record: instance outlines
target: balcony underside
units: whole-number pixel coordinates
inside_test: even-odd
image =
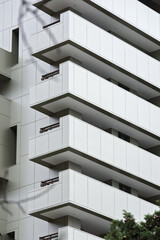
[[[40,211],[37,211],[30,213],[30,215],[47,221],[52,222],[57,219],[66,216],[71,216],[80,220],[81,220],[81,228],[85,230],[87,225],[87,232],[91,232],[91,233],[96,235],[100,235],[105,233],[109,227],[111,219],[108,217],[102,215],[90,210],[74,204],[69,202],[65,204],[62,204],[49,208],[44,209]]]
[[[94,178],[99,180],[103,182],[105,182],[111,179],[113,179],[126,185],[126,184],[135,189],[138,189],[141,194],[147,198],[160,194],[160,186],[154,184],[146,180],[129,173],[114,166],[99,160],[99,159],[92,157],[82,152],[72,148],[66,148],[56,151],[30,159],[32,161],[37,163],[48,167],[53,168],[57,167],[57,165],[64,163],[68,161],[72,162],[81,166],[82,170],[83,173]]]
[[[104,29],[108,31],[110,30],[121,36],[122,36],[128,40],[146,51],[151,52],[158,50],[160,47],[160,42],[151,36],[130,24],[126,21],[121,18],[120,18],[109,11],[89,0],[77,0],[79,1],[71,0],[40,0],[42,1],[38,1],[33,5],[36,7],[53,16],[54,14],[58,14],[64,11],[64,9],[72,9],[77,12],[83,17]]]
[[[10,80],[10,77],[9,76],[5,74],[0,71],[0,83],[2,81],[6,81]]]
[[[142,79],[118,66],[94,53],[70,40],[61,43],[42,50],[34,53],[33,56],[34,56],[50,64],[58,64],[63,62],[67,60],[68,59],[76,59],[76,63],[79,63],[80,65],[102,77],[107,79],[110,78],[114,79],[119,82],[130,88],[136,90],[139,95],[144,97],[144,98],[148,99],[159,96],[160,94],[160,88]]]
[[[48,113],[49,115],[53,115],[53,113],[56,113],[65,109],[69,108],[78,112],[82,114],[83,120],[92,124],[104,130],[111,128],[115,129],[126,134],[135,139],[138,139],[139,145],[144,148],[148,148],[159,145],[160,137],[145,130],[144,129],[132,124],[125,120],[107,111],[103,110],[103,109],[76,96],[68,93],[60,96],[56,98],[47,100],[36,105],[30,106],[34,109],[44,113]]]

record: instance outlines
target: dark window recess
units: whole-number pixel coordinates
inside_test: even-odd
[[[130,88],[120,83],[118,83],[118,86],[130,92]]]
[[[119,189],[127,193],[131,194],[131,188],[127,186],[120,183],[119,184]]]
[[[14,57],[11,59],[13,59],[13,63],[12,63],[13,65],[18,64],[19,60],[19,28],[15,29],[14,29],[12,33],[12,53]]]
[[[58,233],[54,233],[54,234],[44,236],[39,238],[39,240],[51,240],[57,238],[58,238]]]
[[[15,232],[9,232],[11,233],[7,233],[6,240],[15,240]]]
[[[11,130],[12,142],[11,148],[12,154],[12,163],[13,165],[17,163],[16,162],[17,154],[16,155],[17,151],[17,126],[13,126],[12,128],[11,126]]]
[[[59,70],[55,70],[57,71],[54,71],[50,73],[43,75],[42,74],[41,81],[42,81],[46,80],[58,74],[59,74]]]
[[[60,20],[58,20],[54,22],[47,25],[43,26],[43,30],[44,29],[48,27],[51,26],[60,22]]]
[[[60,123],[56,123],[51,125],[50,125],[43,128],[40,128],[40,133],[43,133],[58,127],[60,126]]]
[[[128,142],[130,142],[130,137],[120,132],[118,132],[118,137]]]
[[[160,1],[158,0],[139,0],[139,1],[147,6],[157,12],[160,13]]]
[[[54,178],[44,181],[41,182],[40,186],[43,187],[54,183],[59,181],[59,177],[55,177],[57,178]]]

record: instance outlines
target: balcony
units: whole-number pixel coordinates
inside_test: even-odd
[[[60,13],[66,9],[70,8],[74,10],[79,13],[83,17],[97,25],[102,28],[106,30],[110,30],[123,37],[145,50],[150,52],[155,51],[159,49],[160,37],[160,30],[159,14],[143,4],[137,0],[133,1],[121,1],[91,0],[81,0],[77,1],[69,0],[51,0],[47,1],[43,0],[35,0],[34,5],[52,16],[56,13]]]
[[[139,141],[140,146],[147,148],[154,146],[159,145],[160,135],[159,137],[160,129],[160,111],[158,107],[131,93],[114,84],[71,62],[69,61],[60,64],[60,70],[52,77],[53,73],[49,79],[31,88],[30,93],[30,101],[31,107],[41,112],[47,113],[50,115],[68,108],[75,110],[82,114],[84,120],[92,124],[105,130],[110,128],[114,128],[124,133],[129,134],[132,138],[140,140]]]
[[[84,240],[102,240],[102,238],[96,236],[80,230],[69,226],[64,227],[58,228],[58,232],[56,233],[50,234],[39,238],[39,240],[49,240],[53,239],[70,240],[75,240],[79,239]],[[86,224],[89,225],[89,224],[90,223]],[[39,231],[41,231],[40,228]]]
[[[105,182],[111,179],[113,179],[124,184],[128,183],[131,187],[140,191],[142,196],[149,197],[158,195],[160,189],[159,185],[160,177],[159,173],[160,165],[159,157],[121,139],[72,116],[66,116],[61,118],[60,119],[60,126],[30,139],[29,142],[29,159],[37,163],[51,167],[54,167],[59,164],[69,161],[79,165],[82,169],[82,172],[88,175]]]
[[[80,230],[70,227],[62,227],[64,228],[60,228],[58,232],[59,237],[63,240],[71,240],[72,237],[72,240],[78,240],[76,239],[87,240],[102,240],[102,238],[96,236]],[[89,221],[88,224],[89,226]]]
[[[92,234],[96,234],[105,233],[107,225],[109,226],[110,221],[113,219],[122,219],[122,211],[125,210],[133,213],[137,221],[143,220],[145,214],[152,214],[159,207],[132,195],[126,193],[115,188],[79,173],[72,170],[66,170],[59,173],[59,182],[49,186],[31,191],[29,194],[30,201],[29,202],[29,214],[36,217],[49,221],[52,221],[59,218],[66,216],[70,216],[79,219],[85,227],[89,223],[92,230]],[[95,228],[96,225],[100,226],[100,229]]]
[[[33,35],[34,49],[34,56],[42,60],[52,64],[58,64],[66,60],[66,58],[72,58],[77,60],[82,66],[104,78],[111,78],[137,91],[139,95],[140,95],[147,99],[159,96],[160,88],[160,74],[159,70],[160,66],[159,62],[146,54],[135,48],[109,33],[87,21],[81,17],[69,11],[68,11],[60,15],[60,22],[49,27]]]

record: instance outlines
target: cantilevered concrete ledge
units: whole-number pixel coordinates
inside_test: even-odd
[[[57,219],[62,217],[69,216],[73,217],[78,216],[78,219],[85,224],[86,222],[86,225],[88,220],[94,229],[98,224],[101,226],[100,229],[104,229],[108,228],[112,220],[108,215],[108,217],[98,213],[89,209],[70,202],[67,203],[61,204],[60,204],[56,206],[39,211],[31,212],[29,214],[34,217],[41,219],[45,221],[52,222],[54,223],[56,220]]]

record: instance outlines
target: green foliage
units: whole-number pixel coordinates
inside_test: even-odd
[[[134,217],[132,214],[125,211],[123,213],[123,220],[113,220],[110,228],[110,232],[105,236],[105,240],[160,240],[160,210],[157,211],[156,211],[151,215],[149,214],[145,216],[144,221],[138,223],[136,222]]]

